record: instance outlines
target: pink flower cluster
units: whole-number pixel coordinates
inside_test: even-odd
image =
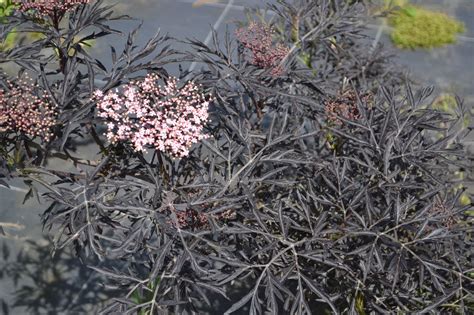
[[[283,68],[282,63],[288,54],[290,50],[289,48],[281,44],[274,44],[273,40],[273,36],[275,32],[272,27],[261,23],[252,22],[245,28],[241,28],[236,31],[237,38],[244,46],[246,48],[252,52],[252,57],[250,61],[253,64],[262,68],[271,69],[271,75],[276,76],[283,74]]]
[[[144,152],[146,147],[153,147],[158,150],[168,153],[174,157],[183,157],[188,155],[191,145],[207,137],[203,132],[204,126],[208,120],[208,107],[211,99],[199,91],[199,86],[191,81],[178,88],[177,78],[169,78],[164,86],[158,85],[159,76],[150,73],[144,80],[132,82],[124,87],[120,95],[117,91],[104,94],[99,90],[95,92],[94,97],[97,102],[98,116],[106,120],[108,128],[107,138],[113,143],[120,141],[130,141],[135,150]]]
[[[58,12],[64,13],[73,9],[78,5],[87,3],[91,0],[14,0],[15,4],[19,5],[19,11],[26,12],[32,10],[36,11],[35,13],[41,16],[51,16]]]
[[[429,214],[434,217],[438,217],[442,218],[441,221],[445,227],[450,228],[452,228],[457,222],[454,214],[453,213],[452,209],[448,208],[448,207],[445,203],[438,199],[436,199],[434,203],[430,209],[429,210]]]
[[[227,210],[221,213],[216,215],[212,215],[204,213],[199,213],[192,209],[188,209],[184,211],[176,211],[179,228],[209,228],[209,219],[213,218],[219,221],[225,221],[229,220],[234,219],[235,215],[235,211],[231,210]]]
[[[6,91],[0,90],[0,129],[7,132],[12,131],[22,132],[32,137],[36,136],[41,137],[44,141],[48,141],[53,135],[50,130],[56,123],[56,107],[51,101],[47,92],[40,89],[38,85],[33,83],[32,80],[27,77],[17,79],[16,83],[7,82],[8,89]]]
[[[356,94],[354,91],[348,90],[340,95],[336,98],[330,101],[326,102],[325,107],[325,111],[327,118],[327,120],[335,125],[340,126],[343,124],[343,120],[341,118],[348,120],[357,120],[360,116],[357,104],[358,99]],[[361,96],[361,101],[366,103],[370,101],[370,95],[369,94]]]

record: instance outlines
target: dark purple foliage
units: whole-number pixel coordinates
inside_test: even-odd
[[[83,40],[96,39],[119,32],[107,25],[115,17],[100,1],[80,6],[69,14],[69,23],[60,30],[66,40],[60,42],[55,24],[41,23],[26,15],[16,14],[2,30],[15,26],[20,29],[41,31],[45,38],[0,53],[0,63],[12,62],[35,75],[57,104],[59,123],[50,142],[42,144],[23,133],[1,133],[4,161],[17,150],[22,158],[4,169],[3,174],[31,179],[47,189],[43,197],[51,203],[43,215],[44,225],[56,235],[55,249],[73,246],[78,257],[103,276],[106,285],[125,293],[110,302],[104,313],[205,313],[298,314],[347,313],[351,314],[436,312],[467,313],[472,310],[472,262],[467,254],[472,245],[472,227],[466,220],[466,209],[457,202],[461,191],[453,192],[452,172],[472,167],[460,140],[471,130],[460,128],[465,114],[461,100],[456,116],[431,109],[431,88],[412,89],[395,70],[379,45],[369,50],[361,22],[367,16],[363,5],[340,0],[301,0],[270,7],[277,15],[275,22],[280,27],[278,42],[288,48],[289,56],[281,59],[282,73],[253,61],[248,46],[232,34],[215,35],[212,45],[188,40],[189,52],[171,51],[172,39],[158,34],[142,47],[134,45],[135,30],[130,33],[122,53],[112,46],[110,68],[88,54],[72,34],[89,34]],[[169,79],[166,69],[186,61],[199,62],[201,70],[180,75],[202,85],[203,92],[213,96],[205,132],[210,137],[194,144],[187,157],[177,159],[155,149],[148,154],[137,152],[127,143],[108,144],[104,136],[104,121],[98,116],[92,96],[97,88],[105,92],[153,72]],[[50,169],[44,162],[53,157],[68,160],[83,169],[80,173]],[[79,142],[94,142],[101,159],[92,161],[74,154]],[[46,47],[54,47],[63,53],[51,56],[42,55]],[[115,262],[105,266],[92,263],[98,260]]]

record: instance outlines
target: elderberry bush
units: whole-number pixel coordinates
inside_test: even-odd
[[[134,45],[135,30],[130,33],[122,53],[111,47],[112,65],[107,67],[84,50],[81,43],[118,32],[108,25],[116,16],[99,1],[80,2],[44,11],[19,10],[9,18],[16,29],[40,29],[43,38],[0,53],[0,63],[12,62],[33,74],[57,113],[46,140],[13,123],[6,124],[1,136],[4,177],[25,177],[48,189],[42,197],[50,203],[43,216],[44,226],[55,235],[55,249],[74,247],[77,257],[103,277],[105,287],[124,293],[109,301],[102,313],[177,314],[204,313],[299,314],[429,312],[468,313],[472,310],[472,262],[468,254],[473,230],[467,212],[473,205],[462,206],[459,201],[461,190],[453,190],[453,171],[472,168],[472,157],[466,156],[462,140],[471,130],[462,127],[467,112],[460,98],[455,114],[438,111],[432,107],[433,88],[413,89],[394,68],[384,51],[378,46],[368,50],[363,34],[367,9],[362,3],[337,0],[299,0],[268,7],[277,14],[272,23],[252,21],[235,33],[215,34],[211,44],[187,40],[188,51],[178,52],[169,48],[174,39],[158,34],[142,47]],[[87,139],[96,145],[101,158],[93,160],[74,154],[80,139]],[[77,166],[78,172],[51,169],[46,162],[52,158],[61,158]],[[177,80],[165,70],[185,62],[197,62],[199,71],[179,72]],[[2,110],[11,108],[11,103],[2,101]],[[6,85],[2,100],[11,93]],[[77,41],[77,34],[90,34]]]

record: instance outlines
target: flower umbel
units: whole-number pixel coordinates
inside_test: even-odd
[[[175,227],[184,228],[209,228],[209,220],[212,218],[219,221],[225,221],[233,219],[236,215],[235,211],[231,209],[215,215],[204,213],[200,213],[192,209],[188,209],[184,211],[175,211],[177,219],[177,227],[174,222]]]
[[[164,86],[157,85],[159,78],[156,74],[150,74],[140,81],[134,81],[124,87],[120,95],[117,91],[104,94],[100,91],[95,91],[95,99],[97,100],[98,116],[106,120],[108,129],[107,138],[113,143],[120,141],[130,141],[135,151],[144,151],[148,147],[153,147],[160,151],[168,153],[174,157],[183,157],[188,155],[191,145],[207,137],[203,133],[204,126],[208,119],[208,109],[210,98],[199,91],[199,87],[191,81],[178,88],[177,78],[169,78]]]
[[[244,46],[246,48],[252,52],[252,57],[250,61],[253,64],[262,68],[271,69],[271,73],[274,77],[282,74],[284,69],[283,68],[282,63],[284,59],[288,54],[290,50],[289,48],[280,43],[276,44],[273,43],[273,36],[275,32],[271,26],[251,21],[247,28],[241,28],[236,31],[236,37]]]
[[[8,90],[4,91],[0,90],[0,128],[4,131],[14,131],[21,132],[32,137],[36,136],[41,137],[44,141],[48,141],[53,135],[50,130],[56,123],[56,107],[52,102],[50,97],[47,91],[41,89],[38,85],[33,83],[31,79],[27,77],[17,79],[15,83],[7,81]]]
[[[448,207],[444,202],[439,199],[436,199],[432,206],[429,210],[429,214],[430,216],[440,218],[441,221],[444,226],[448,228],[452,228],[457,222],[456,223],[456,218],[451,208]]]
[[[56,13],[63,13],[74,9],[78,5],[87,3],[91,0],[16,0],[13,2],[19,6],[19,10],[25,13],[33,9],[37,15],[42,16],[52,16]]]
[[[351,90],[348,90],[340,95],[334,99],[326,102],[325,107],[325,112],[327,117],[327,121],[337,126],[341,126],[344,122],[343,120],[357,120],[360,116],[359,110],[357,106],[358,98],[355,92]],[[364,103],[371,103],[371,95],[366,94],[360,96],[360,100]]]

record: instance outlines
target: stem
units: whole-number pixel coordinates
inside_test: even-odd
[[[66,57],[63,52],[61,48],[61,38],[59,25],[61,20],[64,15],[64,12],[59,10],[55,8],[51,17],[53,24],[54,29],[57,31],[58,35],[58,43],[57,47],[59,62],[59,66],[60,70],[64,75],[65,73]]]
[[[159,163],[160,165],[160,174],[167,184],[168,182],[169,184],[169,178],[166,173],[166,170],[164,165],[163,158],[161,152],[158,152],[157,154]]]
[[[93,139],[100,148],[103,153],[104,151],[105,153],[106,149],[95,129],[93,124],[91,124],[89,130],[90,128],[91,135]]]

